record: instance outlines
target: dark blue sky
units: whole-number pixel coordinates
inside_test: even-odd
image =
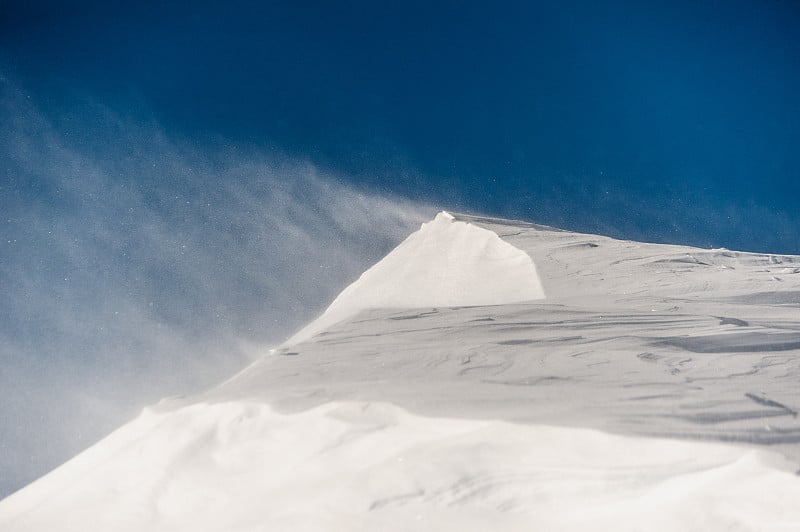
[[[52,117],[79,114],[85,101],[99,102],[134,119],[141,113],[172,133],[211,148],[219,141],[269,147],[309,159],[368,187],[434,200],[446,206],[627,237],[800,254],[800,4],[795,0],[770,1],[534,2],[489,3],[439,2],[205,2],[60,5],[5,1],[0,12],[0,56],[9,76],[23,86]]]

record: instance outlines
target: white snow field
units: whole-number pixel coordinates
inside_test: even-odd
[[[627,242],[513,221],[440,214],[344,291],[318,320],[228,381],[200,396],[166,399],[69,462],[0,503],[0,531],[12,531],[513,530],[714,530],[800,531],[800,258]]]

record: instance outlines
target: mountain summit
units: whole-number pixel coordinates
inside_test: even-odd
[[[441,213],[343,291],[320,318],[220,386],[194,397],[165,400],[69,462],[0,503],[0,531],[19,531],[499,530],[800,530],[800,395],[800,258],[641,243],[568,232],[524,222]]]
[[[529,255],[503,240],[494,232],[457,219],[444,210],[410,236],[382,260],[369,269],[337,297],[322,316],[293,336],[287,343],[297,343],[365,309],[388,308],[419,308],[441,306],[466,306],[495,305],[543,299],[545,295],[534,264]]]

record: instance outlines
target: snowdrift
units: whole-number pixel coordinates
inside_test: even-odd
[[[788,530],[797,522],[800,485],[790,463],[774,454],[718,444],[689,443],[672,440],[627,438],[590,430],[483,421],[418,417],[387,403],[330,403],[298,414],[283,415],[260,403],[194,404],[168,413],[145,412],[140,418],[0,507],[0,524],[4,531],[51,530],[82,532],[89,530],[139,531],[382,530],[712,530],[724,524],[736,529]]]
[[[82,531],[459,530],[800,531],[800,265],[800,258],[638,243],[562,231],[526,223],[441,213],[343,291],[320,318],[228,381],[199,396],[164,400],[63,466],[0,502],[0,529],[4,532]]]
[[[285,345],[296,344],[365,309],[384,308],[419,308],[445,306],[462,306],[495,305],[543,299],[545,294],[534,263],[528,254],[504,241],[496,233],[463,221],[457,221],[448,212],[441,212],[430,222],[423,224],[420,230],[410,236],[382,260],[368,270],[336,298],[323,315],[289,339]]]

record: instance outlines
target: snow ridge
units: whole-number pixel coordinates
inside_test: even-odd
[[[443,210],[430,222],[425,223],[383,259],[368,270],[342,292],[321,316],[289,339],[284,345],[296,344],[306,340],[333,325],[367,309],[382,308],[415,308],[495,305],[543,299],[545,295],[535,264],[528,254],[503,240],[494,232],[457,219]]]

